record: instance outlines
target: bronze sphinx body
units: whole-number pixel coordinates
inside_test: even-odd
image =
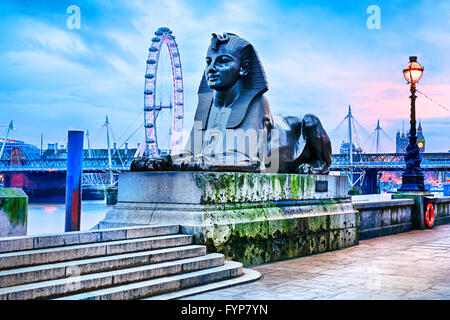
[[[188,170],[266,172],[317,174],[328,174],[332,153],[330,140],[319,119],[310,113],[301,118],[290,116],[273,116],[267,98],[263,95],[268,89],[268,85],[263,67],[255,50],[249,42],[231,32],[220,35],[214,34],[207,52],[205,69],[198,92],[198,103],[194,120],[194,126],[184,149],[165,156],[155,157],[142,157],[134,160],[131,165],[131,171],[153,171]]]

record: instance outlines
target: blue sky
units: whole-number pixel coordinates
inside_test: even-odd
[[[107,114],[119,145],[144,120],[139,118],[143,105],[145,63],[154,31],[161,26],[167,26],[174,32],[180,51],[184,77],[185,101],[185,130],[189,131],[197,101],[196,93],[204,66],[204,58],[212,33],[233,32],[252,42],[260,55],[269,81],[269,98],[273,112],[301,116],[308,112],[318,114],[329,134],[338,125],[350,104],[356,117],[369,133],[375,129],[377,118],[393,141],[403,122],[409,127],[409,91],[401,73],[410,55],[416,55],[426,69],[418,89],[448,108],[450,104],[450,5],[447,1],[376,1],[269,1],[265,0],[233,1],[202,0],[116,1],[4,1],[0,2],[0,56],[1,60],[0,85],[0,126],[14,120],[16,129],[10,137],[40,145],[40,134],[44,133],[44,143],[66,143],[67,131],[71,129],[89,130],[96,146],[104,145],[104,134],[101,128]],[[421,118],[429,152],[448,151],[450,147],[450,113],[419,95],[416,114]],[[81,11],[81,29],[72,31],[66,27],[68,5],[78,5]],[[369,5],[378,5],[381,13],[381,28],[370,30],[365,23],[370,15],[365,11]],[[335,153],[343,137],[343,130],[337,130],[332,138]],[[143,128],[129,143],[134,147],[143,135]],[[384,151],[394,151],[394,144],[386,139]],[[361,131],[361,140],[371,143]]]

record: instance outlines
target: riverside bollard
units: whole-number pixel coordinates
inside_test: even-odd
[[[65,205],[66,203],[65,228],[65,232],[76,231],[80,231],[81,201],[82,175],[83,159],[83,143],[84,131],[69,131],[68,134],[67,157],[66,188]]]

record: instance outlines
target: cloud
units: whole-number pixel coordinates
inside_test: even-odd
[[[90,128],[93,133],[103,122],[107,113],[118,137],[142,111],[145,65],[153,33],[159,26],[168,26],[174,31],[181,55],[184,79],[185,99],[185,130],[189,131],[197,102],[197,90],[204,66],[204,57],[212,32],[235,32],[252,42],[260,55],[268,77],[270,89],[268,95],[273,112],[300,116],[309,112],[317,113],[328,132],[332,131],[346,115],[348,105],[352,105],[354,114],[369,133],[375,128],[377,118],[391,138],[401,126],[401,121],[409,119],[409,90],[400,73],[410,54],[417,54],[425,66],[425,73],[418,89],[446,107],[450,106],[450,60],[448,56],[450,16],[449,4],[443,1],[432,4],[423,1],[406,8],[399,1],[381,2],[382,29],[369,31],[366,27],[366,6],[340,2],[307,2],[298,3],[262,1],[200,1],[166,0],[156,1],[131,0],[119,3],[104,1],[93,3],[81,1],[82,29],[77,31],[65,29],[65,7],[47,9],[41,5],[35,10],[2,13],[4,31],[0,37],[0,57],[4,63],[4,72],[0,76],[0,108],[8,108],[4,115],[28,124],[39,122],[44,124],[39,128],[28,125],[28,130],[16,131],[27,141],[37,143],[41,129],[53,128],[55,138],[64,136],[69,125]],[[425,135],[429,138],[428,150],[450,149],[450,142],[434,129],[439,127],[442,132],[448,131],[448,112],[419,94],[417,102],[417,114],[423,121]],[[409,20],[417,21],[417,29],[411,30]],[[335,139],[334,144],[339,147],[340,139]],[[433,129],[427,126],[433,120]]]
[[[73,32],[55,27],[34,19],[26,18],[22,18],[19,24],[23,26],[20,32],[20,34],[23,40],[29,42],[29,46],[35,48],[39,48],[52,52],[58,52],[67,55],[76,55],[80,54],[83,55],[91,53],[89,49],[79,35]]]

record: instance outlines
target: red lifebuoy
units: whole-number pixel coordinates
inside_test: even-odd
[[[434,205],[433,207],[432,203],[428,203],[427,208],[425,214],[425,222],[428,227],[429,227],[433,226],[435,218],[434,209]]]

